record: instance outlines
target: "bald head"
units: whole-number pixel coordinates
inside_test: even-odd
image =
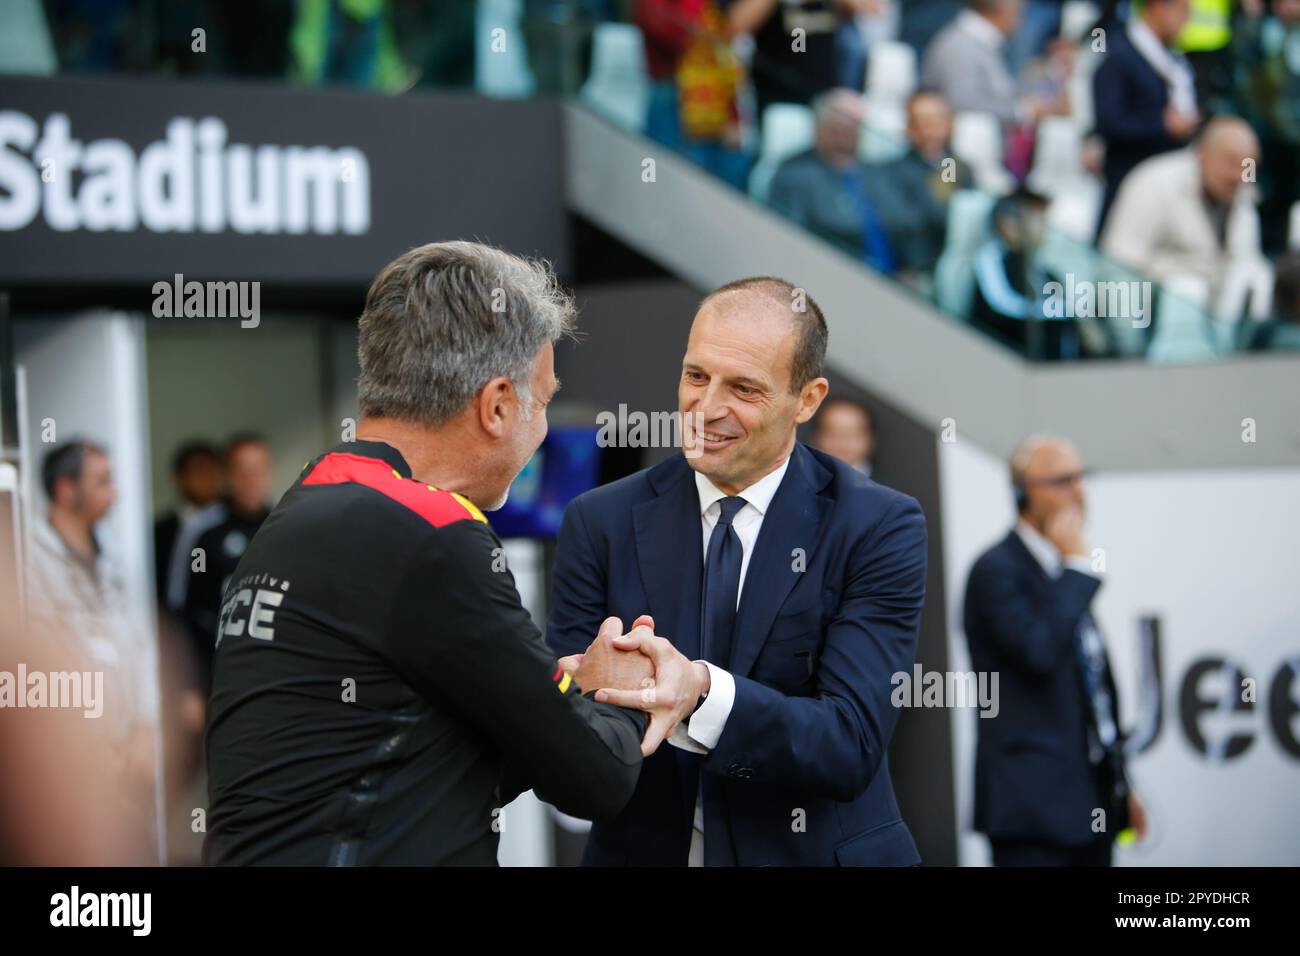
[[[728,316],[755,313],[769,314],[788,324],[784,334],[793,333],[793,348],[786,368],[779,370],[788,373],[786,384],[791,394],[796,394],[809,382],[823,375],[828,335],[825,319],[820,307],[806,291],[783,279],[771,276],[760,276],[738,280],[723,286],[708,295],[701,303],[699,313],[709,311]]]
[[[1258,159],[1260,148],[1258,138],[1249,124],[1237,117],[1223,116],[1214,119],[1207,123],[1198,141],[1197,150],[1204,189],[1215,202],[1231,203],[1242,183],[1246,181],[1246,173]]]
[[[1041,531],[1047,520],[1061,509],[1072,506],[1084,508],[1083,482],[1084,466],[1081,456],[1072,443],[1060,437],[1040,435],[1029,438],[1016,449],[1009,462],[1011,479],[1019,494],[1021,517],[1032,526]]]
[[[849,165],[856,160],[861,127],[865,119],[865,109],[860,95],[850,90],[841,88],[830,90],[816,98],[813,104],[816,121],[816,138],[815,145],[819,156],[832,167],[839,168]]]

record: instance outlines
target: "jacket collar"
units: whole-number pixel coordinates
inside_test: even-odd
[[[394,447],[384,442],[367,440],[356,440],[349,442],[342,442],[331,449],[326,454],[347,454],[362,457],[382,460],[399,473],[404,478],[412,478],[412,473],[409,465],[399,451]]]

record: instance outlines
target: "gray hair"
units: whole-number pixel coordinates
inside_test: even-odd
[[[511,380],[522,397],[525,417],[531,413],[531,380],[540,348],[573,331],[576,314],[575,305],[544,261],[524,259],[476,242],[431,243],[411,249],[386,266],[371,285],[359,324],[359,402],[362,415],[388,417],[430,426],[441,425],[465,408],[484,385],[499,375]]]

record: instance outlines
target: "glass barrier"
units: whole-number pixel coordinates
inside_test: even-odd
[[[1140,275],[1095,245],[1096,221],[1102,200],[1098,148],[1085,134],[1089,81],[1075,62],[1083,47],[1060,40],[1024,67],[1019,95],[1033,123],[977,111],[951,113],[942,98],[915,94],[920,70],[916,47],[891,39],[898,23],[778,10],[782,22],[738,23],[740,5],[654,0],[281,0],[246,5],[199,0],[140,3],[121,0],[9,0],[0,69],[13,72],[124,73],[275,79],[301,85],[349,85],[396,93],[427,86],[471,88],[493,97],[571,96],[623,128],[670,147],[704,170],[818,236],[832,248],[914,291],[948,315],[1031,359],[1053,362],[1107,357],[1179,362],[1211,360],[1235,352],[1300,345],[1300,322],[1272,318],[1272,267],[1260,256],[1236,258],[1211,277],[1164,267],[1160,276]],[[1123,235],[1105,249],[1126,248]]]

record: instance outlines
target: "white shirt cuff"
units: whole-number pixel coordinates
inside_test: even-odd
[[[1090,559],[1080,556],[1070,556],[1065,559],[1063,563],[1064,567],[1087,575],[1098,579],[1100,576],[1097,572],[1093,570]]]
[[[735,684],[733,676],[729,672],[706,661],[699,661],[709,669],[711,685],[706,700],[690,718],[679,723],[668,740],[670,744],[693,753],[706,754],[714,748],[721,736],[735,700]]]

